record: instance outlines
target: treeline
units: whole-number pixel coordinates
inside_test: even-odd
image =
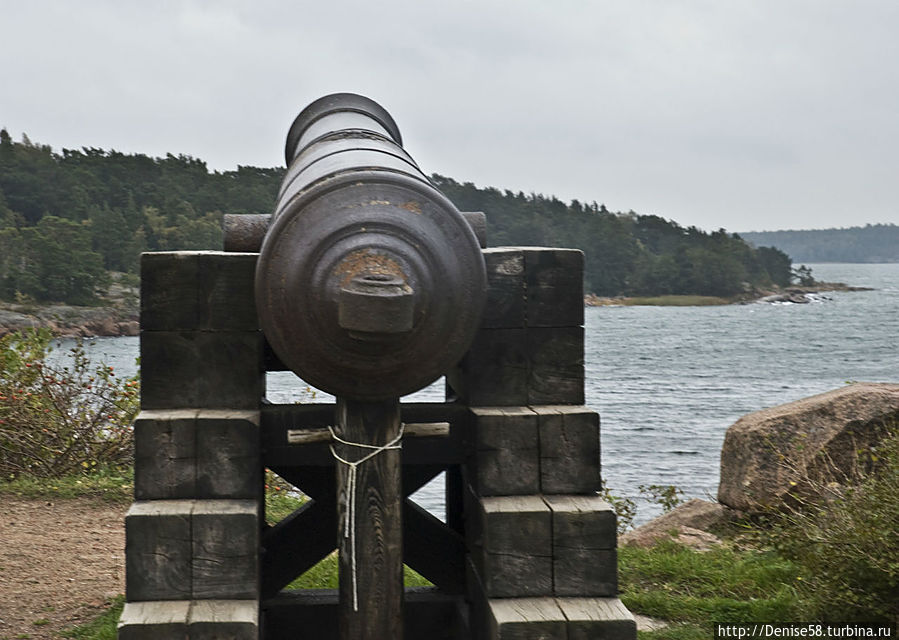
[[[107,286],[109,270],[136,274],[141,251],[204,249],[221,248],[221,216],[226,213],[265,213],[271,210],[285,169],[239,166],[236,171],[210,172],[203,161],[183,155],[158,158],[92,148],[54,152],[49,146],[32,143],[26,136],[15,143],[6,130],[0,130],[0,298],[60,301],[76,304],[90,303]],[[791,260],[784,252],[770,248],[753,248],[737,235],[720,230],[709,234],[694,227],[686,228],[657,216],[609,212],[604,206],[573,201],[567,204],[554,197],[479,187],[434,174],[433,181],[461,210],[484,211],[488,216],[488,238],[491,246],[515,245],[562,246],[582,249],[586,255],[585,290],[602,296],[676,294],[732,296],[753,287],[790,284]]]
[[[40,301],[60,301],[76,304],[89,304],[108,283],[108,271],[136,272],[141,251],[221,248],[221,214],[270,212],[284,170],[240,167],[235,171],[210,172],[203,161],[182,155],[157,158],[92,148],[54,153],[50,146],[34,144],[24,134],[21,142],[14,142],[6,130],[0,130],[0,298],[8,300],[25,297]]]
[[[895,224],[869,224],[863,227],[835,228],[819,230],[790,230],[741,233],[742,238],[756,245],[764,244],[774,246],[792,256],[796,261],[809,262],[884,263],[899,263],[899,227]]]
[[[681,294],[720,296],[738,295],[753,287],[788,286],[793,276],[790,257],[776,248],[753,248],[736,234],[729,234],[723,228],[710,234],[693,227],[686,228],[655,215],[639,215],[633,212],[611,212],[595,202],[587,204],[574,200],[569,205],[554,197],[478,187],[468,182],[461,184],[448,177],[433,175],[432,180],[460,209],[486,212],[488,224],[488,241],[491,246],[516,245],[556,246],[576,248],[585,251],[585,290],[601,296]]]

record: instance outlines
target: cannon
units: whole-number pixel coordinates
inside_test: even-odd
[[[578,250],[534,247],[486,247],[483,215],[461,213],[436,190],[402,146],[399,130],[388,112],[366,97],[343,93],[316,100],[299,114],[286,137],[287,170],[271,215],[225,216],[224,251],[148,252],[141,257],[141,413],[135,421],[135,500],[126,517],[126,603],[119,625],[119,639],[225,637],[243,640],[429,638],[436,640],[508,639],[513,637],[636,638],[635,622],[617,598],[615,513],[596,493],[600,484],[599,415],[584,405],[583,254]],[[279,404],[266,394],[267,372],[287,370],[337,397],[334,403]],[[262,484],[268,468],[310,498],[279,522],[267,523]],[[339,554],[339,590],[290,590],[292,582],[336,550]],[[444,522],[414,502],[414,492],[442,475],[445,501]],[[447,395],[441,403],[398,400],[445,374]],[[403,589],[403,562],[433,583],[433,587]]]
[[[374,101],[357,95],[344,93],[327,96],[313,102],[298,115],[288,133],[285,153],[288,167],[261,250],[256,271],[256,303],[262,329],[281,362],[313,386],[341,397],[370,400],[400,397],[430,384],[462,357],[477,329],[484,303],[486,287],[485,265],[475,233],[453,204],[434,187],[401,145],[400,132],[390,115]]]
[[[435,188],[402,147],[400,133],[391,116],[377,103],[356,94],[327,95],[303,109],[290,127],[285,150],[287,169],[260,251],[255,278],[256,307],[263,333],[282,362],[307,382],[338,397],[331,452],[339,463],[337,485],[340,506],[341,638],[399,638],[402,634],[402,490],[399,445],[402,433],[398,398],[432,383],[465,354],[479,325],[486,294],[486,274],[480,245],[472,229],[453,204]],[[359,506],[372,493],[379,498]],[[371,592],[382,592],[382,598],[370,598]]]

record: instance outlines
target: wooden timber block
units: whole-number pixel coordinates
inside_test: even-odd
[[[482,328],[522,328],[526,326],[526,292],[524,251],[519,248],[489,248],[483,251],[487,276],[487,297],[481,324]]]
[[[125,517],[126,545],[126,596],[128,601],[189,600],[192,592],[191,573],[191,515],[193,500],[166,500],[162,501],[143,501],[133,503]]]
[[[224,638],[231,640],[259,640],[259,606],[256,600],[195,600],[191,604],[188,620],[189,640],[218,640]]]
[[[198,329],[216,331],[255,331],[260,329],[256,308],[254,291],[256,263],[258,259],[258,253],[214,252],[201,252],[200,259],[198,294],[199,308]]]
[[[253,411],[175,409],[177,410],[146,410],[141,412],[135,422],[135,496],[137,500],[203,498],[255,499],[261,491],[259,412]]]
[[[253,331],[259,328],[255,307],[254,290],[255,264],[259,254],[198,251],[144,253],[141,257],[141,326],[144,331],[185,331],[204,330],[227,331]]]
[[[481,496],[526,495],[539,493],[538,416],[529,407],[471,407],[471,430],[467,447],[467,475],[475,491]]]
[[[584,331],[582,327],[563,327],[561,328],[527,328],[527,363],[528,367],[527,392],[527,405],[571,404],[584,405]]]
[[[197,290],[199,279],[199,252],[153,252],[141,254],[140,324],[143,330],[192,330],[197,328],[199,320]]]
[[[172,601],[127,602],[124,607],[118,623],[118,640],[182,640],[189,637],[188,630],[188,619],[191,602],[184,600]]]
[[[258,411],[238,411],[205,409],[198,411],[196,419],[196,498],[254,499],[260,496],[263,486],[259,424],[260,416]]]
[[[601,489],[600,442],[600,415],[584,406],[552,405],[534,405],[529,408],[537,414],[540,464],[540,492],[546,494],[593,494]]]
[[[256,599],[259,591],[259,506],[254,500],[152,500],[133,503],[126,516],[126,594],[128,601],[207,599]]]
[[[551,511],[552,527],[553,593],[558,596],[613,596],[617,594],[616,517],[613,508],[598,496],[577,496],[545,495],[543,499]]]
[[[126,603],[118,624],[118,639],[125,640],[214,640],[224,638],[231,640],[259,640],[258,602],[250,600],[194,600],[190,601],[155,601]]]
[[[264,393],[263,356],[263,337],[261,332],[142,331],[140,345],[142,371],[141,402],[142,409],[205,408],[258,409]]]
[[[488,600],[488,640],[568,640],[567,621],[555,599],[550,597],[530,598],[492,599]]]
[[[635,640],[637,636],[636,623],[634,617],[617,598],[548,598],[535,598],[490,599],[487,603],[487,640]]]
[[[567,640],[595,640],[599,638],[606,640],[637,640],[637,629],[634,617],[618,598],[556,598],[556,602],[567,620],[568,632]]]
[[[134,422],[134,476],[136,500],[194,498],[196,491],[196,410],[174,410],[170,411],[142,411]]]
[[[191,546],[192,597],[196,599],[255,599],[259,597],[259,547],[260,511],[258,502],[251,500],[196,500],[191,517],[192,533]]]
[[[584,325],[583,271],[584,267],[584,255],[582,251],[574,249],[546,248],[529,248],[523,248],[527,296],[526,318],[528,327],[570,327]]]
[[[539,496],[505,496],[501,497],[475,497],[476,508],[469,532],[469,546],[474,566],[487,597],[518,597],[552,595],[552,550],[550,509]]]
[[[526,328],[509,328],[505,329],[482,329],[478,331],[469,350],[458,365],[446,375],[448,383],[462,401],[470,406],[523,406],[528,404],[528,333]]]

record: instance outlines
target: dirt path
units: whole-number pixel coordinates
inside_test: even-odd
[[[59,631],[90,620],[99,615],[109,599],[124,592],[124,514],[128,505],[109,504],[86,498],[53,501],[13,499],[0,495],[0,640],[11,640],[15,638],[47,639],[59,638]]]

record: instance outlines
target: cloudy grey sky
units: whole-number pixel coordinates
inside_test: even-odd
[[[281,165],[284,135],[297,111],[316,97],[335,91],[360,92],[384,104],[399,124],[407,148],[423,169],[477,184],[604,203],[611,209],[651,213],[705,229],[752,230],[843,226],[899,220],[899,2],[892,0],[501,0],[256,1],[0,0],[0,127],[58,149],[90,146],[155,155],[181,153],[204,159],[212,169]]]

